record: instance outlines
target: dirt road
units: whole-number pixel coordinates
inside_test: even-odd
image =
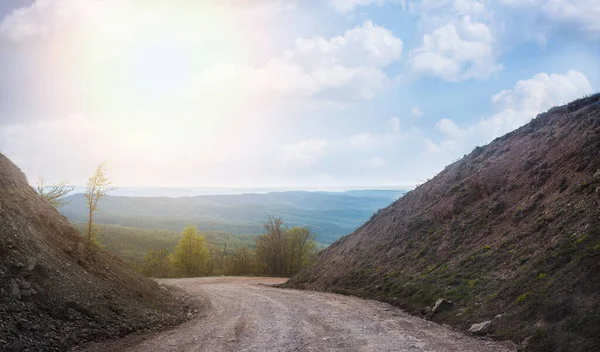
[[[161,283],[178,287],[206,301],[206,311],[198,313],[198,317],[170,330],[148,335],[134,337],[92,347],[88,351],[164,352],[169,351],[347,351],[458,351],[504,352],[516,350],[508,344],[479,340],[442,327],[434,323],[411,316],[398,309],[384,303],[328,293],[273,288],[263,285],[282,283],[286,279],[217,277],[211,278],[162,280]]]

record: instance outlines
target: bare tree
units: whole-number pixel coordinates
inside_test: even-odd
[[[97,166],[95,173],[88,179],[86,190],[84,195],[87,201],[88,207],[88,213],[87,236],[88,241],[95,243],[96,241],[95,234],[93,230],[93,217],[94,213],[98,208],[99,200],[109,192],[117,188],[111,186],[112,183],[106,178],[105,173],[106,170],[103,163]]]
[[[257,269],[273,275],[289,275],[299,271],[302,267],[307,265],[312,260],[317,249],[315,237],[307,227],[294,227],[290,229],[284,228],[282,219],[273,217],[271,217],[264,223],[265,233],[256,237],[256,256],[255,254]]]
[[[49,186],[45,186],[43,177],[40,177],[37,184],[37,191],[42,198],[49,202],[51,206],[55,208],[59,208],[69,203],[70,202],[63,199],[67,195],[74,190],[74,187],[68,185],[68,181],[63,181]]]

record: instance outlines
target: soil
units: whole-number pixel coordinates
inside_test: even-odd
[[[411,316],[399,309],[384,303],[336,294],[275,288],[267,285],[284,283],[287,279],[273,278],[210,277],[206,278],[159,280],[162,285],[178,288],[202,302],[203,306],[196,318],[174,328],[163,332],[128,337],[124,339],[87,346],[85,352],[115,351],[132,352],[211,351],[392,351],[497,352],[514,351],[515,347],[510,344],[477,339],[426,320]]]
[[[63,351],[84,342],[119,337],[138,331],[150,331],[179,323],[187,319],[186,311],[192,309],[190,302],[182,293],[160,288],[155,282],[141,276],[118,258],[90,244],[82,238],[69,222],[36,193],[28,183],[23,173],[9,160],[0,153],[0,351]]]
[[[499,313],[503,318],[493,322],[489,335],[499,339],[509,339],[522,344],[523,349],[535,351],[600,351],[600,182],[600,93],[548,110],[524,126],[470,153],[386,208],[379,211],[366,223],[351,234],[342,238],[320,253],[315,264],[290,279],[289,287],[337,292],[382,300],[438,322],[450,324],[465,331],[473,324],[491,320]],[[439,297],[453,301],[452,309],[431,315],[431,309]]]

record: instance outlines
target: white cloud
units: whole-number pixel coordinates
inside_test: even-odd
[[[492,97],[492,102],[500,106],[501,110],[489,118],[483,120],[469,129],[473,131],[487,131],[495,137],[514,129],[528,122],[536,115],[554,106],[563,104],[592,92],[592,85],[583,74],[577,71],[572,70],[564,74],[554,74],[540,73],[529,79],[518,81],[513,89],[502,91]]]
[[[225,86],[234,85],[246,90],[250,95],[283,95],[294,99],[316,97],[327,100],[369,100],[385,87],[389,79],[381,69],[400,60],[404,43],[388,30],[367,21],[363,25],[347,31],[343,35],[330,38],[317,37],[296,39],[293,49],[286,50],[281,57],[270,59],[264,67],[236,67],[224,72],[213,81],[232,81]],[[207,89],[212,89],[210,84],[206,84]]]
[[[533,17],[537,20],[533,23],[539,31],[545,28],[553,28],[562,27],[574,29],[591,35],[595,37],[600,36],[600,4],[597,0],[500,0],[499,3],[505,6],[510,10],[517,11],[526,16]]]
[[[266,21],[259,26],[243,24],[256,13],[260,14],[291,11],[297,2],[284,0],[229,1],[225,4],[201,1],[162,6],[157,2],[80,0],[38,0],[31,5],[14,11],[3,19],[0,25],[0,45],[6,45],[6,40],[18,41],[20,50],[1,54],[17,56],[8,60],[18,70],[9,74],[0,73],[3,78],[0,89],[8,91],[10,103],[22,111],[21,116],[60,116],[75,113],[101,117],[99,113],[129,113],[130,118],[143,121],[145,115],[159,111],[170,116],[201,114],[226,119],[248,110],[256,111],[279,108],[279,104],[296,109],[316,109],[345,106],[349,101],[370,100],[392,84],[383,68],[400,61],[404,43],[390,31],[369,21],[330,38],[316,36],[292,40],[288,50],[283,50],[284,40],[276,46],[265,40],[275,24]],[[19,120],[12,110],[6,119]]]
[[[472,20],[470,16],[465,16],[455,23],[450,23],[424,36],[422,46],[411,51],[411,68],[414,73],[436,76],[448,81],[458,82],[470,79],[486,80],[494,73],[501,69],[501,65],[497,63],[494,51],[494,41],[489,28],[485,24]]]
[[[404,43],[389,30],[383,27],[374,25],[372,21],[367,21],[362,25],[347,31],[342,35],[327,39],[322,37],[302,38],[296,40],[294,48],[285,52],[284,57],[285,61],[297,63],[308,69],[337,66],[352,67],[385,67],[401,58]]]
[[[312,140],[305,140],[292,144],[281,147],[280,153],[278,161],[283,165],[287,167],[308,167],[313,165],[321,159],[326,153],[329,143],[326,139],[314,139]]]
[[[418,118],[422,116],[423,116],[423,112],[417,107],[412,107],[410,111],[411,115],[412,116]]]
[[[441,131],[446,135],[450,137],[459,137],[462,133],[462,132],[451,119],[443,119],[437,122],[435,126],[435,127]]]
[[[330,5],[336,10],[340,12],[345,13],[352,11],[355,8],[361,6],[366,6],[374,4],[381,6],[385,0],[329,0]]]
[[[425,139],[425,150],[429,153],[446,155],[444,162],[446,163],[459,156],[470,151],[473,147],[484,144],[527,123],[540,113],[554,106],[562,105],[592,92],[591,84],[581,72],[571,70],[564,74],[555,74],[540,73],[529,79],[518,81],[512,89],[504,90],[494,95],[491,100],[497,107],[497,112],[471,125],[461,128],[449,119],[442,119],[436,124],[436,128],[443,132],[446,138],[438,143]]]

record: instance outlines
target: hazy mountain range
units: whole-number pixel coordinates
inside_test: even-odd
[[[186,224],[196,225],[200,231],[209,231],[227,232],[235,234],[258,234],[262,232],[262,223],[269,215],[283,218],[287,226],[309,226],[317,235],[317,241],[327,245],[340,237],[353,231],[379,209],[388,205],[404,194],[407,190],[352,190],[341,192],[307,191],[291,191],[260,193],[205,195],[188,197],[116,196],[107,196],[100,201],[100,209],[95,217],[96,222],[103,224],[112,224],[133,227],[181,231]],[[83,194],[77,193],[66,198],[71,202],[61,209],[62,213],[73,221],[86,221],[87,209]],[[158,189],[127,189],[130,194],[156,194]],[[160,189],[161,194],[189,193],[191,189],[172,189],[169,193],[165,193],[165,189]]]

